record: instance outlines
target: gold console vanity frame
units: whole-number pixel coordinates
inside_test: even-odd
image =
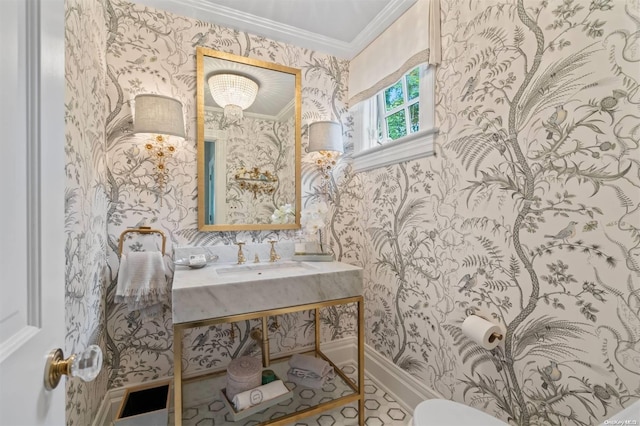
[[[355,392],[305,409],[284,415],[276,419],[263,421],[259,425],[287,425],[300,419],[314,415],[357,401],[358,405],[358,421],[360,426],[364,426],[365,419],[364,392],[364,304],[363,295],[287,307],[195,321],[174,324],[174,417],[176,426],[182,426],[183,400],[183,384],[215,376],[224,375],[225,371],[204,374],[183,380],[182,361],[184,331],[191,328],[208,326],[257,319],[262,319],[263,351],[263,367],[268,367],[271,362],[287,360],[291,355],[270,359],[267,322],[269,317],[310,310],[315,310],[314,349],[302,349],[299,353],[314,354],[330,363],[340,378]],[[357,303],[357,384],[353,381],[322,352],[320,346],[320,310],[326,307],[350,304]]]

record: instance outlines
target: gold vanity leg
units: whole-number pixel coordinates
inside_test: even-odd
[[[262,331],[263,335],[262,348],[263,365],[265,368],[270,366],[270,356],[269,337],[268,320],[268,316],[262,316]]]
[[[364,372],[365,363],[364,354],[364,345],[365,341],[364,332],[364,302],[361,296],[357,303],[358,307],[358,388],[360,397],[358,401],[359,409],[358,411],[359,415],[359,425],[364,426],[365,417]]]
[[[316,308],[315,311],[315,347],[316,351],[320,349],[320,308]]]
[[[174,426],[182,426],[182,409],[183,408],[182,393],[182,329],[178,327],[174,327],[174,369]]]

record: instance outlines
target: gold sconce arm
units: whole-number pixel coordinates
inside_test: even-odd
[[[501,340],[503,339],[503,335],[500,333],[495,332],[491,334],[488,339],[489,343],[493,343],[497,338],[497,340]]]
[[[240,189],[249,191],[253,193],[255,199],[259,194],[263,194],[267,195],[275,192],[278,181],[278,177],[273,173],[261,170],[256,167],[249,170],[242,168],[237,171],[234,178],[238,182]]]

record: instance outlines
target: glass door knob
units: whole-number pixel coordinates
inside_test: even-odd
[[[50,352],[45,368],[44,383],[46,389],[51,390],[55,388],[63,375],[67,375],[71,377],[78,377],[86,382],[94,380],[98,375],[102,367],[103,357],[102,351],[98,345],[90,345],[85,351],[79,354],[74,354],[64,360],[62,349],[56,349]]]

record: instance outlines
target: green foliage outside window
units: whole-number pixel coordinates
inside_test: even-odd
[[[404,93],[402,83],[402,81],[398,81],[398,82],[384,91],[385,95],[385,110],[388,112],[400,106],[404,103]]]
[[[382,97],[384,104],[384,121],[386,125],[386,137],[392,140],[397,139],[419,130],[419,114],[420,68],[416,67],[397,82],[383,91]],[[407,117],[409,121],[407,124]]]

